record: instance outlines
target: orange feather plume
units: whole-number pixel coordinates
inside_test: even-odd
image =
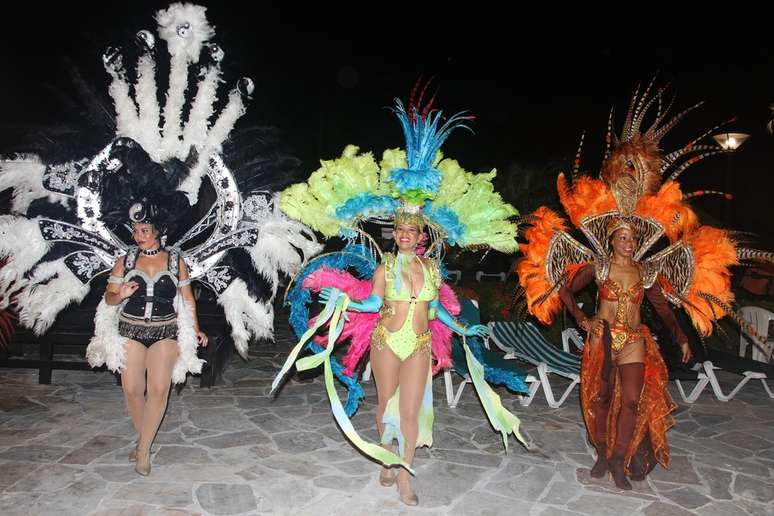
[[[670,242],[675,242],[684,235],[696,229],[699,224],[698,219],[691,207],[685,202],[679,183],[672,181],[668,181],[661,186],[656,194],[643,196],[637,205],[635,213],[642,217],[657,220],[662,226]]]
[[[571,221],[576,227],[580,227],[580,223],[585,217],[610,211],[616,209],[615,201],[608,187],[604,181],[586,176],[579,177],[570,187],[563,173],[560,173],[557,179],[557,187],[560,200]]]
[[[561,310],[561,301],[557,293],[553,292],[547,299],[538,305],[535,301],[552,288],[551,283],[547,280],[545,271],[547,256],[551,239],[557,231],[566,230],[567,226],[566,221],[556,213],[547,207],[540,207],[533,213],[534,219],[533,226],[525,231],[525,236],[529,243],[519,245],[524,257],[517,265],[517,270],[520,284],[525,289],[529,311],[544,324],[549,324],[554,315]]]
[[[709,336],[713,330],[712,321],[727,315],[725,310],[715,304],[710,308],[707,300],[699,296],[700,292],[706,293],[720,300],[728,306],[735,300],[731,288],[729,267],[738,264],[735,246],[729,237],[727,231],[708,226],[701,226],[685,239],[692,250],[695,262],[695,269],[690,288],[685,297],[688,302],[684,304],[684,308],[690,316],[696,328],[702,336]]]

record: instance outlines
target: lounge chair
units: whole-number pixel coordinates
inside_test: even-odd
[[[538,329],[530,321],[520,322],[497,321],[489,323],[490,337],[500,349],[506,353],[505,358],[510,359],[517,358],[533,364],[537,367],[540,382],[550,408],[558,408],[566,399],[570,393],[580,380],[580,358],[558,348],[546,340]],[[549,374],[554,374],[571,380],[570,384],[558,398],[554,394],[550,381]],[[527,406],[531,403],[538,389],[535,389],[528,398],[522,400],[522,405]]]

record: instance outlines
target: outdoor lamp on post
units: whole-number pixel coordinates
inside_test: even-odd
[[[731,152],[735,151],[749,138],[750,134],[740,133],[723,133],[712,136],[713,138],[722,149]]]
[[[725,184],[725,190],[728,194],[733,192],[733,157],[736,151],[751,135],[744,133],[733,133],[727,132],[713,135],[713,138],[722,149],[726,152],[727,160],[727,164]],[[726,203],[725,212],[725,222],[729,227],[733,225],[733,208],[730,203]]]

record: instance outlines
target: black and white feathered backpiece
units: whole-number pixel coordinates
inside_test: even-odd
[[[215,35],[201,6],[176,3],[156,13],[159,39],[149,30],[138,31],[135,46],[107,50],[102,59],[111,79],[109,91],[115,106],[115,137],[95,155],[56,164],[30,154],[0,161],[0,190],[14,189],[10,215],[0,215],[0,258],[8,261],[0,270],[0,304],[14,303],[21,324],[42,335],[66,306],[83,301],[94,278],[109,271],[116,261],[130,249],[131,239],[127,228],[111,224],[109,215],[122,210],[134,193],[106,186],[122,175],[144,186],[165,183],[146,174],[169,174],[172,169],[178,198],[184,198],[183,208],[170,209],[165,247],[177,250],[187,263],[192,279],[213,290],[224,310],[237,350],[245,357],[250,339],[273,337],[273,301],[281,274],[294,275],[305,260],[322,248],[308,228],[283,216],[278,207],[275,192],[294,178],[286,169],[294,164],[288,157],[252,140],[263,135],[257,127],[233,131],[237,121],[245,112],[245,102],[254,90],[251,79],[239,78],[223,99],[221,65],[225,52],[212,40]],[[169,76],[164,93],[157,84],[157,48],[168,50]],[[131,153],[135,162],[138,153],[148,162],[159,165],[133,170],[125,161]],[[128,56],[136,56],[136,68],[130,71],[124,66]],[[121,365],[102,356],[90,362],[106,361],[113,370]]]

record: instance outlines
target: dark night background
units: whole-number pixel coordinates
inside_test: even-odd
[[[571,163],[582,131],[587,130],[583,167],[597,171],[604,151],[603,139],[610,107],[615,105],[620,125],[633,87],[658,73],[659,85],[671,81],[677,96],[673,113],[704,99],[707,104],[686,118],[661,144],[669,152],[733,115],[739,117],[727,130],[752,134],[730,163],[724,156],[710,158],[683,174],[684,191],[706,188],[732,191],[736,197],[729,211],[718,197],[698,199],[694,204],[708,222],[719,223],[732,212],[735,227],[755,230],[771,248],[773,231],[769,228],[774,158],[774,137],[765,131],[774,97],[774,67],[771,59],[773,18],[760,15],[737,16],[720,10],[681,15],[665,12],[644,12],[641,17],[565,13],[549,5],[543,12],[509,14],[515,4],[479,2],[462,6],[445,2],[422,3],[422,8],[398,2],[359,4],[346,8],[326,4],[308,8],[297,2],[255,3],[202,1],[226,56],[223,67],[228,89],[241,75],[252,77],[257,87],[243,123],[276,125],[301,161],[304,178],[316,168],[318,159],[336,157],[348,142],[380,155],[383,149],[404,144],[397,121],[385,108],[397,96],[405,99],[418,76],[435,76],[438,106],[450,113],[465,109],[475,114],[474,135],[460,131],[453,134],[444,147],[446,155],[458,159],[467,170],[482,172],[498,168],[498,189],[524,213],[553,196],[556,175]],[[108,80],[100,56],[107,46],[131,45],[137,29],[155,29],[153,14],[168,2],[135,1],[118,4],[61,4],[44,8],[35,2],[3,11],[1,39],[4,71],[0,84],[0,152],[26,150],[28,133],[43,125],[77,123],[77,117],[55,92],[68,91],[69,71],[76,69],[106,102]],[[631,4],[627,10],[647,8],[646,4]],[[727,184],[728,167],[733,167],[733,179]]]

